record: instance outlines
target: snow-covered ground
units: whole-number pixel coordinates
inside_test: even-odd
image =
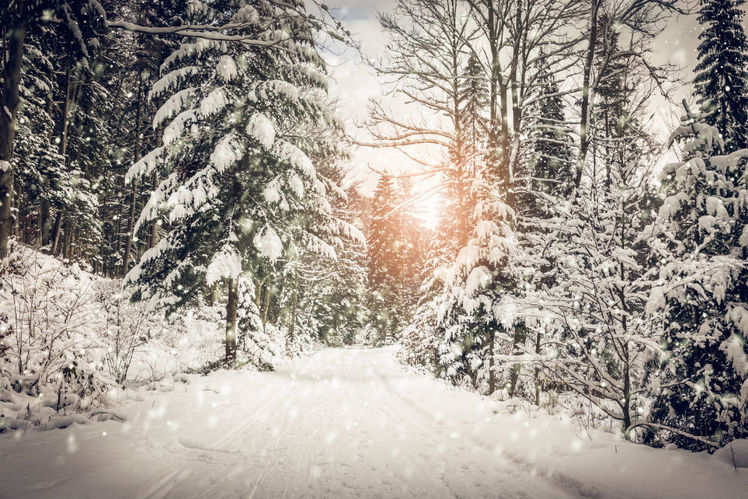
[[[558,416],[528,415],[524,410],[509,415],[506,406],[409,371],[395,360],[393,348],[376,349],[326,349],[287,363],[274,373],[220,372],[206,377],[190,376],[188,385],[177,383],[171,392],[140,392],[123,403],[120,411],[128,421],[75,425],[64,430],[0,435],[0,498],[189,498],[364,497],[557,498],[571,497],[748,499],[748,470],[739,469],[713,456],[676,450],[657,450],[620,441],[610,434],[584,431],[577,424]]]

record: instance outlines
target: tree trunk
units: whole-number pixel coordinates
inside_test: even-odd
[[[288,334],[286,340],[286,348],[289,352],[292,345],[293,345],[295,332],[295,327],[297,319],[298,285],[298,275],[295,280],[292,302],[292,306],[291,319],[288,330]]]
[[[11,164],[15,131],[15,117],[20,100],[19,95],[25,35],[25,26],[22,24],[8,27],[9,42],[8,47],[8,52],[3,79],[2,95],[0,95],[0,234],[0,259],[8,255],[8,243],[12,228],[12,212],[14,173]]]
[[[53,231],[52,245],[50,251],[50,255],[56,255],[57,250],[60,238],[60,235],[62,231],[62,215],[59,211],[56,216]]]
[[[520,347],[525,342],[526,336],[526,330],[524,324],[521,323],[514,326],[512,355],[517,356],[521,355],[523,353]],[[511,398],[515,396],[520,373],[521,367],[521,363],[514,363],[511,368],[510,379],[510,387],[509,394]]]
[[[124,276],[129,271],[129,262],[134,240],[134,236],[133,232],[134,228],[136,212],[137,188],[137,180],[132,180],[131,199],[127,229],[128,237],[125,251],[122,262],[121,276]]]
[[[268,314],[271,298],[271,293],[269,285],[265,284],[264,303],[264,307],[262,321],[263,327],[263,331],[265,331],[268,318]]]
[[[238,282],[235,278],[228,280],[228,297],[226,309],[226,326],[225,349],[225,357],[226,363],[233,366],[236,358],[236,337],[238,302]]]
[[[535,385],[535,405],[540,407],[540,395],[541,391],[540,386],[540,368],[537,359],[536,362],[536,366],[534,371]],[[541,333],[538,331],[536,335],[535,350],[536,355],[539,356],[541,352]]]
[[[496,382],[494,369],[495,365],[494,353],[495,345],[495,331],[492,327],[489,332],[489,378],[488,395],[491,395],[496,389]]]
[[[591,23],[583,75],[583,79],[580,126],[580,145],[579,156],[577,159],[577,170],[575,176],[575,188],[579,188],[589,145],[589,136],[588,131],[590,111],[591,90],[591,76],[594,59],[594,54],[597,42],[597,21],[600,4],[602,0],[592,0],[591,11]]]
[[[63,255],[65,259],[70,260],[73,258],[73,249],[74,237],[76,226],[75,220],[69,217],[67,221],[67,226],[65,232],[65,237],[64,250]]]
[[[50,202],[45,198],[43,198],[40,203],[39,224],[39,247],[42,248],[49,244],[50,234]]]
[[[129,271],[129,262],[134,240],[134,228],[136,212],[137,196],[137,180],[132,180],[131,200],[127,230],[128,236],[125,252],[123,258],[121,272],[123,276]],[[142,91],[143,81],[140,77],[139,82],[137,96],[137,104],[135,122],[135,130],[136,138],[134,152],[134,157],[136,161],[140,159],[141,149],[140,131]]]
[[[75,101],[76,87],[73,68],[68,68],[67,75],[66,90],[66,94],[62,118],[61,131],[62,138],[59,152],[63,157],[67,166],[67,147],[69,140],[69,117]],[[70,248],[72,244],[72,231],[74,227],[74,223],[68,213],[64,213],[62,223],[58,228],[55,238],[54,248],[57,248],[60,235],[64,228],[64,237],[62,246],[59,251],[64,258],[70,258]]]
[[[158,243],[159,239],[159,219],[153,221],[151,228],[151,232],[149,244],[149,248],[153,248]],[[158,177],[156,171],[153,174],[153,189],[155,190],[158,185]]]

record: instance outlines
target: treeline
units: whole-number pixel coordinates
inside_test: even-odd
[[[412,120],[373,101],[369,129],[380,146],[399,147],[423,165],[423,175],[440,175],[446,207],[427,252],[428,273],[402,335],[405,359],[457,384],[467,384],[488,395],[500,390],[508,397],[524,397],[540,405],[570,394],[595,406],[597,412],[619,422],[625,435],[660,445],[669,441],[693,449],[711,449],[748,435],[748,305],[748,219],[746,163],[747,53],[740,0],[705,0],[699,5],[700,41],[693,96],[697,103],[680,107],[684,119],[667,144],[658,143],[651,117],[651,97],[666,89],[683,88],[672,68],[657,66],[650,55],[654,39],[671,17],[688,13],[689,4],[677,1],[537,0],[400,0],[394,12],[380,15],[391,55],[377,70],[397,83],[397,92],[421,112],[440,114],[445,120]],[[436,164],[419,155],[415,144],[441,147],[444,161]],[[667,149],[676,159],[672,165],[657,167]]]
[[[226,360],[233,364],[239,350],[245,361],[272,368],[269,336],[284,336],[287,353],[294,353],[314,338],[338,342],[347,331],[365,322],[364,297],[364,241],[346,191],[341,188],[342,128],[327,97],[328,72],[315,44],[322,37],[345,40],[349,35],[321,8],[309,13],[302,2],[208,0],[37,0],[11,3],[0,8],[3,66],[1,95],[5,113],[0,113],[0,255],[5,256],[13,240],[76,263],[100,275],[122,279],[133,298],[173,312],[194,304],[225,302]]]

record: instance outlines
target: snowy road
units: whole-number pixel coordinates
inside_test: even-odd
[[[492,435],[505,434],[517,441],[519,429],[533,438],[537,432],[518,420],[515,428],[506,427],[507,416],[494,414],[495,404],[472,394],[452,389],[437,381],[406,372],[394,359],[392,349],[328,349],[292,362],[273,373],[221,372],[205,378],[193,377],[190,385],[177,385],[173,393],[144,393],[144,400],[127,404],[128,423],[101,423],[48,432],[32,432],[23,437],[0,436],[0,498],[203,498],[344,498],[348,497],[499,498],[557,498],[600,495],[600,489],[553,476],[523,459],[512,458]]]

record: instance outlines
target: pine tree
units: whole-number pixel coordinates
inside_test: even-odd
[[[319,132],[339,127],[327,106],[324,64],[313,47],[312,31],[305,18],[249,3],[218,0],[204,3],[190,2],[184,17],[195,24],[237,22],[247,26],[242,33],[277,44],[278,50],[245,46],[218,40],[184,39],[162,66],[162,78],[151,88],[150,97],[164,101],[154,118],[154,126],[163,129],[162,145],[145,155],[129,172],[130,179],[148,177],[157,169],[162,180],[141,213],[135,231],[148,222],[161,222],[164,237],[143,256],[127,277],[136,298],[155,298],[172,309],[195,298],[202,289],[223,280],[228,285],[226,359],[234,358],[238,294],[237,281],[243,272],[268,274],[294,246],[334,259],[336,250],[321,236],[344,230],[333,216],[327,196],[330,187],[309,158],[335,155],[338,146],[335,137]]]
[[[748,307],[748,265],[748,209],[744,201],[748,195],[745,175],[748,151],[744,149],[725,154],[726,147],[719,129],[690,117],[673,133],[672,140],[684,143],[686,160],[666,167],[662,173],[667,196],[659,211],[655,247],[660,266],[658,285],[652,291],[648,304],[651,314],[661,313],[663,341],[667,356],[653,391],[657,396],[651,416],[654,423],[674,428],[674,432],[666,431],[659,436],[694,451],[706,448],[703,438],[721,446],[734,439],[748,437]]]
[[[67,203],[66,193],[72,192],[70,177],[66,174],[65,159],[55,141],[56,115],[54,103],[58,93],[58,83],[54,75],[58,68],[49,54],[49,26],[39,25],[37,29],[28,34],[24,56],[24,70],[20,89],[21,103],[18,115],[18,126],[16,140],[15,183],[16,203],[19,208],[18,219],[24,242],[42,247],[49,246],[51,231],[51,215],[55,209],[59,209]]]
[[[564,104],[556,78],[548,65],[542,62],[536,79],[539,89],[537,107],[537,120],[530,134],[534,154],[533,175],[537,180],[532,183],[533,191],[542,192],[552,192],[558,195],[569,192],[572,184],[572,157],[569,145],[570,141],[570,131],[567,127]],[[552,182],[543,182],[544,178]]]
[[[60,58],[75,61],[75,65],[87,69],[93,53],[98,44],[96,37],[103,30],[105,18],[103,6],[96,0],[70,0],[66,2],[56,2],[49,0],[30,0],[22,2],[12,2],[0,8],[0,17],[4,20],[0,34],[3,39],[8,39],[8,43],[3,45],[2,70],[3,78],[0,87],[0,104],[6,112],[0,113],[0,257],[7,256],[8,241],[13,227],[11,211],[13,201],[12,196],[14,181],[14,159],[13,149],[16,126],[17,111],[21,100],[19,91],[22,84],[26,34],[35,32],[39,25],[58,18],[63,29],[48,30],[48,33],[54,33],[55,49]],[[64,157],[65,144],[60,147]],[[69,249],[65,256],[70,257]]]
[[[696,67],[695,87],[705,122],[717,128],[724,139],[727,152],[731,152],[748,146],[748,46],[744,29],[741,23],[744,13],[740,7],[745,4],[745,0],[701,0],[698,21],[704,27],[699,36],[701,42],[698,47],[698,63]]]
[[[466,160],[468,164],[474,165],[486,132],[486,119],[484,115],[487,104],[488,90],[483,68],[479,60],[475,54],[471,54],[465,67],[464,74],[461,84],[460,100],[462,101],[462,119],[461,128],[465,144]]]
[[[399,284],[403,276],[402,261],[402,252],[405,244],[402,238],[397,190],[394,176],[384,175],[379,178],[372,201],[372,213],[367,244],[368,254],[368,279],[371,295],[369,307],[373,315],[374,326],[378,333],[380,343],[385,342],[388,336],[392,336],[398,320],[395,308],[397,304]]]

